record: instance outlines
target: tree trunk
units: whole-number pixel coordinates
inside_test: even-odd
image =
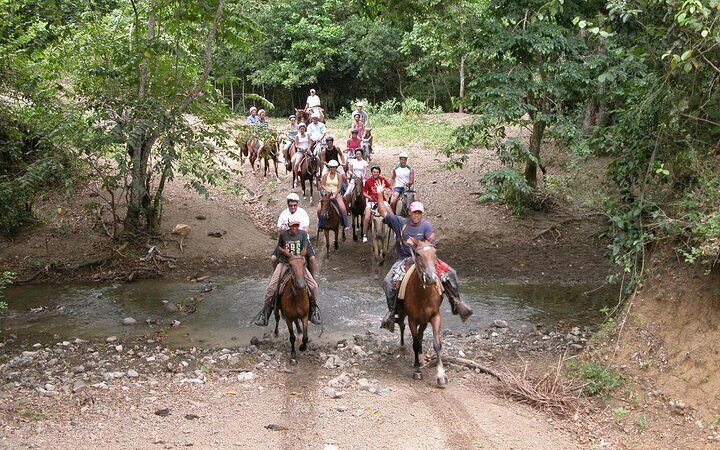
[[[231,110],[234,114],[235,109],[234,104],[234,92],[233,83],[231,80],[230,85],[231,104]]]
[[[147,213],[145,208],[148,204],[148,197],[147,186],[148,178],[147,167],[152,148],[157,138],[156,133],[148,137],[136,148],[128,144],[128,153],[132,152],[131,171],[131,180],[129,188],[128,200],[126,216],[124,222],[124,232],[128,234],[136,234],[140,229],[140,217]]]
[[[534,121],[529,144],[529,150],[539,162],[540,159],[540,151],[542,140],[546,126],[545,121]],[[532,189],[537,189],[537,163],[528,159],[524,173],[526,181]]]
[[[460,63],[460,69],[459,73],[460,77],[459,98],[459,113],[464,113],[464,107],[463,102],[464,104],[465,86],[465,55],[462,55]]]

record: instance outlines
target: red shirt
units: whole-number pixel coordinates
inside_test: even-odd
[[[371,197],[371,201],[377,203],[378,201],[378,196],[375,185],[377,181],[381,181],[385,185],[386,189],[391,189],[391,185],[387,179],[381,175],[380,175],[377,180],[371,177],[366,180],[361,191]]]
[[[361,147],[361,142],[360,138],[352,138],[347,140],[347,149],[357,149]]]

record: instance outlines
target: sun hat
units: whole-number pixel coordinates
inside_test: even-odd
[[[290,219],[288,223],[289,226],[298,225],[298,226],[302,223],[297,219]]]
[[[328,167],[332,168],[336,168],[340,165],[339,164],[336,160],[332,160],[328,162]]]
[[[359,133],[359,130],[355,128],[354,127],[351,131],[351,133]]]
[[[331,135],[327,135],[325,139],[327,140],[325,141],[334,141],[334,137]]]
[[[410,212],[414,212],[418,211],[420,212],[424,212],[424,206],[421,202],[417,201],[413,202],[412,202],[409,207]]]
[[[287,195],[286,200],[289,201],[294,201],[299,202],[299,195],[296,193],[291,193]]]
[[[358,106],[363,107],[364,105],[365,104],[361,101],[357,101],[359,102],[356,102],[356,106]]]
[[[299,127],[297,128],[303,127],[307,127],[305,123],[304,122],[300,122],[297,126]]]
[[[404,151],[399,154],[399,158],[407,158],[409,157],[407,152]]]

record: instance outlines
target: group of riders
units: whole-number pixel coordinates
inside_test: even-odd
[[[400,213],[397,203],[404,192],[413,188],[416,174],[408,164],[409,155],[405,152],[398,154],[399,161],[390,174],[390,179],[383,176],[379,165],[370,165],[371,152],[362,146],[370,131],[369,118],[362,102],[357,102],[344,152],[336,146],[334,137],[328,133],[319,113],[321,102],[313,88],[304,107],[310,115],[311,124],[297,123],[295,115],[290,117],[290,134],[295,151],[291,158],[294,171],[310,152],[318,156],[321,163],[320,182],[321,193],[328,196],[340,214],[342,226],[350,227],[344,194],[360,191],[366,202],[363,218],[363,243],[368,242],[367,234],[372,214],[378,214],[395,235],[396,260],[384,280],[383,285],[389,311],[380,326],[394,332],[394,325],[401,316],[402,301],[398,302],[398,292],[403,278],[413,264],[416,249],[428,245],[435,245],[436,237],[432,225],[424,218],[425,206],[419,201],[412,201],[406,208],[407,217]],[[263,308],[255,319],[255,325],[266,326],[276,303],[282,281],[289,272],[289,258],[300,256],[306,258],[307,266],[305,277],[310,297],[310,322],[321,325],[322,321],[317,305],[318,287],[315,279],[318,269],[313,246],[309,238],[310,216],[299,204],[300,198],[295,192],[286,195],[287,208],[281,212],[277,222],[279,237],[271,258],[275,268],[265,293]],[[443,294],[451,304],[452,312],[465,320],[473,313],[470,307],[460,299],[456,271],[438,259],[435,268],[441,283]],[[267,124],[264,111],[251,108],[248,124]],[[321,202],[317,209],[318,226],[324,218]]]

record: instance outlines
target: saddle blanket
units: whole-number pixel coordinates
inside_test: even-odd
[[[393,286],[398,292],[398,299],[404,300],[408,283],[412,274],[416,269],[416,265],[410,261],[410,266],[405,269],[407,259],[403,264],[399,265],[399,269],[402,268],[403,270],[397,270],[393,277]],[[438,263],[442,262],[438,259],[436,262],[436,272],[440,278],[436,283],[436,287],[440,295],[442,295],[444,290],[442,283],[447,280],[440,276],[440,270],[438,270]],[[441,263],[446,268],[443,275],[447,276],[449,266],[443,262]],[[402,275],[397,282],[399,285],[399,290],[396,284],[396,278],[402,271]]]

